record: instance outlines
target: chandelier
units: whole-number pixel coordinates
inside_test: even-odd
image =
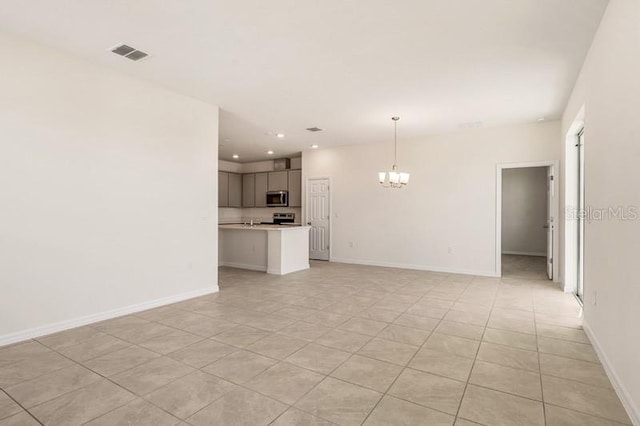
[[[401,117],[394,116],[392,119],[394,123],[394,162],[391,171],[378,173],[379,181],[380,185],[386,188],[401,188],[407,185],[410,177],[410,173],[399,172],[396,164],[397,160],[397,122]]]

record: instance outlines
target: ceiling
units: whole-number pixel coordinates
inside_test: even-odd
[[[220,158],[230,160],[232,154],[239,154],[241,162],[266,159],[269,148],[279,157],[298,152],[315,143],[322,147],[393,140],[392,115],[402,116],[398,126],[399,141],[470,127],[535,122],[539,117],[559,118],[608,1],[604,0],[187,0],[2,0],[0,28],[81,56],[90,60],[220,106]],[[131,62],[107,50],[121,41],[153,55],[142,62]],[[313,134],[304,129],[315,125],[325,130]]]

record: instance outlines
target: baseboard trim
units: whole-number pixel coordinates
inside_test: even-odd
[[[525,256],[542,257],[546,257],[547,255],[546,253],[542,252],[530,252],[510,251],[502,251],[503,256],[504,255],[516,255]]]
[[[220,261],[218,266],[223,266],[241,269],[254,270],[252,271],[266,272],[267,268],[264,266],[255,265],[251,264],[246,264],[234,262],[228,262]]]
[[[207,287],[196,290],[162,298],[127,306],[54,323],[0,336],[0,346],[11,344],[43,336],[101,321],[174,303],[213,293],[219,292],[217,286]]]
[[[302,271],[306,270],[310,268],[310,264],[305,264],[307,265],[304,265],[292,268],[286,269],[280,271],[281,275],[285,275],[288,274]]]
[[[583,319],[583,328],[594,348],[614,389],[632,422],[633,425],[640,426],[640,407],[636,405],[636,401],[631,396],[620,380],[618,375],[615,371],[610,361],[592,330],[587,323]]]
[[[338,263],[355,264],[362,265],[375,266],[424,271],[448,273],[456,274],[471,275],[487,277],[500,277],[493,271],[482,271],[462,269],[454,268],[438,267],[426,265],[402,264],[398,263],[373,261],[356,259],[333,257],[329,260]]]

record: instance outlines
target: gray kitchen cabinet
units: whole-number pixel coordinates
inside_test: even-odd
[[[302,184],[301,179],[301,170],[292,170],[288,172],[288,180],[289,202],[289,207],[301,207],[302,200],[301,197],[301,188]]]
[[[246,174],[242,176],[242,207],[246,208],[249,207],[255,207],[255,174]]]
[[[268,191],[288,191],[288,171],[280,171],[278,172],[268,172]]]
[[[229,197],[229,173],[225,172],[218,172],[218,207],[228,207]]]
[[[229,207],[234,207],[238,208],[242,207],[242,175],[234,173],[229,173],[228,204]]]
[[[266,194],[268,190],[268,173],[255,173],[255,207],[266,207]]]

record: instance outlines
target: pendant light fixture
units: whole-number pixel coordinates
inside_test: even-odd
[[[410,173],[399,172],[397,166],[397,122],[401,117],[394,116],[392,119],[394,123],[394,162],[391,171],[378,173],[380,185],[386,188],[401,188],[407,185],[410,177]]]

